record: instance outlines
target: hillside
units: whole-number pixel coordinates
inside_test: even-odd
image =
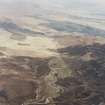
[[[104,1],[96,0],[37,0],[0,0],[0,105],[105,105],[105,56],[105,12],[104,14],[105,3]]]

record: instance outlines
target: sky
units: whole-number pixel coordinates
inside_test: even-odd
[[[69,13],[72,12],[75,14],[85,15],[87,16],[92,15],[103,16],[105,15],[104,10],[105,12],[105,0],[0,0],[0,14],[3,15],[8,14],[12,15],[10,14],[15,15],[35,13],[34,12],[35,7],[41,6],[40,7],[42,8],[46,8],[50,10],[50,9],[54,9],[56,12],[57,8],[56,11],[55,8],[52,7],[56,6],[56,7],[58,6],[61,10],[62,11],[64,10]]]

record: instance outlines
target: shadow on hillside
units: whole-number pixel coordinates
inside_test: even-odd
[[[100,104],[104,105],[105,103],[105,45],[98,44],[94,44],[92,45],[88,45],[84,46],[78,45],[79,46],[70,47],[59,49],[58,50],[61,55],[61,56],[65,62],[70,68],[71,71],[72,69],[72,75],[73,76],[62,79],[59,78],[57,82],[56,83],[60,85],[64,90],[59,97],[58,96],[55,100],[59,102],[63,102],[66,104],[56,104],[59,105],[100,105]],[[91,53],[91,55],[94,59],[87,60],[83,60],[82,57],[88,53]],[[72,56],[77,56],[79,57],[71,58],[69,57]],[[64,54],[68,56],[67,57],[63,56]]]
[[[19,105],[23,104],[24,101],[31,99],[35,99],[35,98],[38,94],[36,93],[38,88],[43,85],[38,83],[41,81],[44,81],[39,79],[42,77],[44,78],[47,74],[48,75],[50,71],[50,66],[49,68],[48,61],[50,61],[46,58],[36,58],[25,56],[17,56],[5,57],[4,58],[5,54],[1,52],[0,64],[0,104],[5,105]]]

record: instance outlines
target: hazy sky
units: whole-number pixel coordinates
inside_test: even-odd
[[[75,11],[73,12],[79,14],[79,13],[83,14],[81,13],[88,14],[97,14],[105,16],[103,15],[105,15],[104,10],[105,12],[105,0],[0,0],[0,13],[1,15],[8,14],[16,14],[20,13],[21,14],[28,14],[32,12],[34,13],[34,8],[38,5],[42,8],[49,8],[50,11],[51,6],[53,7],[55,5],[59,7],[61,6],[63,11],[64,8],[66,12],[67,11]]]

